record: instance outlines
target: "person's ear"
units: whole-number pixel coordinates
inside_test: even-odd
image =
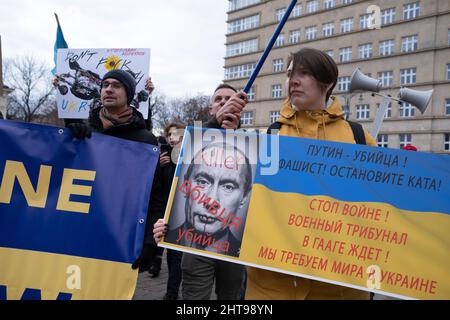
[[[239,209],[240,211],[245,204],[246,203],[249,196],[249,191],[242,199],[239,205],[238,211]]]

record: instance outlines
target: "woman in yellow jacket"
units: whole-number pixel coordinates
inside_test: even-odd
[[[348,122],[344,120],[344,113],[336,97],[331,97],[331,93],[336,84],[338,75],[338,69],[334,61],[326,54],[318,50],[305,47],[291,57],[287,73],[286,85],[288,96],[281,109],[279,118],[276,122],[280,123],[279,134],[282,135],[324,140],[348,143],[356,143],[354,134]],[[369,299],[369,294],[363,291],[326,283],[260,269],[249,267],[248,272],[246,299],[282,299],[286,300],[301,299]],[[368,133],[364,131],[365,140],[367,145],[376,146],[376,142]]]

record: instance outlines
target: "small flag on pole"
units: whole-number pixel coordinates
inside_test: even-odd
[[[55,66],[51,73],[55,74],[56,73],[57,55],[57,50],[60,48],[68,48],[68,46],[64,38],[64,37],[59,21],[59,19],[56,13],[55,12],[55,16],[57,23],[57,29],[56,40],[54,46],[54,60]]]

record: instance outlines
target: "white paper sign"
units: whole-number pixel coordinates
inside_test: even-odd
[[[148,116],[148,93],[145,89],[145,81],[149,78],[150,49],[141,49],[130,48],[126,49],[58,49],[57,64],[57,77],[59,81],[57,97],[58,112],[59,118],[67,118],[84,119],[88,118],[90,109],[100,105],[100,86],[102,77],[109,71],[115,69],[121,69],[129,72],[133,75],[137,82],[136,91],[132,104],[139,106],[138,110],[142,113],[146,120]]]

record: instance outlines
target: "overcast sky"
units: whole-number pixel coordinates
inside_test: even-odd
[[[226,16],[228,0],[131,0],[123,1],[111,0],[0,0],[0,30],[3,58],[9,58],[19,55],[31,55],[48,62],[49,67],[53,68],[53,48],[56,36],[56,23],[54,12],[58,14],[65,38],[70,48],[151,48],[150,73],[157,89],[170,97],[180,97],[200,93],[211,94],[214,88],[223,80],[224,74],[223,70],[225,50]]]

